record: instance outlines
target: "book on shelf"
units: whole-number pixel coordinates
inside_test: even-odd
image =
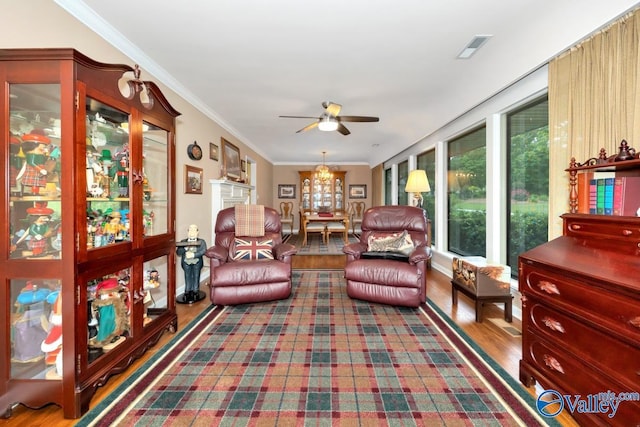
[[[613,210],[612,215],[621,216],[638,216],[638,212],[640,209],[640,176],[617,176],[614,181],[614,185]]]
[[[615,172],[605,171],[606,172],[595,171],[593,177],[596,182],[596,214],[601,215],[612,215],[613,211],[613,185],[615,177]]]
[[[604,178],[604,215],[613,215],[614,197],[614,186],[615,178]]]
[[[577,175],[577,189],[578,199],[577,212],[583,214],[587,214],[591,213],[595,214],[595,186],[593,189],[594,192],[592,193],[591,185],[591,181],[593,178],[593,171],[582,173]],[[593,201],[594,212],[590,212],[590,205]]]
[[[600,215],[604,215],[604,211],[605,189],[605,178],[595,178],[596,184],[596,214]]]

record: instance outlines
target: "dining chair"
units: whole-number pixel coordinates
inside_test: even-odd
[[[284,232],[286,226],[288,226],[290,230],[290,234],[293,234],[294,221],[293,208],[293,202],[280,202],[280,219],[282,226],[282,231]]]
[[[356,225],[360,229],[364,212],[366,210],[366,206],[365,202],[361,201],[356,201],[354,202],[350,202],[349,207],[349,211],[350,221],[352,229],[352,233],[356,236]]]
[[[348,244],[348,216],[340,218],[342,219],[340,220],[327,221],[325,228],[324,239],[325,244],[328,244],[331,233],[338,233],[342,234],[345,244]],[[333,214],[336,215],[341,216],[341,214]]]
[[[307,213],[300,212],[300,221],[303,238],[302,246],[306,246],[308,239],[308,235],[311,233],[319,233],[325,243],[326,227],[326,222],[309,221],[307,218],[308,211]]]

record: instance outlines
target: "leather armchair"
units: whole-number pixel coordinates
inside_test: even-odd
[[[280,217],[276,209],[264,207],[264,237],[255,237],[235,236],[235,209],[231,207],[218,212],[215,228],[215,244],[207,250],[205,254],[210,260],[210,277],[209,282],[211,303],[219,305],[233,305],[289,298],[291,291],[292,256],[297,252],[295,246],[282,242]],[[234,255],[236,248],[236,237],[249,242],[263,242],[267,240],[272,240],[271,254],[274,259],[235,260]]]
[[[344,246],[343,251],[346,255],[345,277],[347,281],[347,293],[352,298],[393,305],[417,307],[426,301],[426,272],[427,262],[431,259],[430,236],[429,229],[424,210],[410,206],[377,206],[366,210],[363,216],[359,242]],[[405,255],[389,252],[373,252],[369,250],[369,238],[375,239],[394,234],[401,235],[405,230],[411,238],[414,248],[409,247]]]

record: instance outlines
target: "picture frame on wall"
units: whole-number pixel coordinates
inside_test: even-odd
[[[296,185],[294,184],[279,184],[278,187],[278,198],[283,199],[295,199],[296,195]]]
[[[366,186],[366,184],[357,184],[353,185],[349,185],[349,198],[352,199],[366,199],[367,195]]]
[[[239,181],[241,178],[241,161],[239,148],[222,137],[221,139],[223,166],[223,176],[230,180]]]
[[[209,156],[211,160],[218,161],[219,159],[219,146],[211,142],[209,144]]]
[[[202,194],[203,184],[203,168],[194,167],[189,165],[185,165],[184,181],[184,192],[187,194]]]

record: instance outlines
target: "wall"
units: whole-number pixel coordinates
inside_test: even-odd
[[[300,184],[298,171],[309,171],[313,170],[317,164],[300,164],[298,165],[278,165],[274,166],[273,181],[273,190],[272,195],[275,209],[279,209],[279,203],[283,201],[290,201],[294,202],[294,206],[293,210],[295,223],[294,224],[294,230],[299,230],[299,205],[301,185]],[[359,184],[365,184],[367,187],[367,199],[358,199],[364,201],[367,207],[371,207],[371,200],[372,184],[371,180],[372,174],[370,167],[367,165],[341,165],[338,166],[340,171],[347,171],[345,178],[345,183],[348,197],[348,191],[349,185]],[[278,199],[278,184],[296,184],[296,199]],[[346,202],[352,201],[347,197]]]
[[[272,187],[273,177],[272,164],[226,131],[152,76],[142,70],[142,80],[153,80],[160,88],[172,106],[182,114],[176,120],[176,143],[177,213],[176,224],[177,240],[186,237],[188,225],[193,223],[199,225],[201,237],[207,239],[212,230],[210,208],[211,194],[208,181],[219,177],[219,163],[209,158],[209,141],[219,145],[221,136],[239,147],[241,158],[249,157],[257,163],[256,189],[258,202],[268,205],[272,205],[273,197]],[[4,1],[0,15],[0,48],[73,48],[97,61],[108,63],[121,63],[133,65],[134,62],[50,0],[29,0],[27,1]],[[202,195],[184,194],[184,164],[203,168],[205,184]],[[186,147],[195,140],[202,148],[204,153],[202,161],[193,161],[187,157]],[[182,270],[178,268],[177,280],[178,294],[184,285]],[[208,271],[204,270],[203,277],[208,276]]]

